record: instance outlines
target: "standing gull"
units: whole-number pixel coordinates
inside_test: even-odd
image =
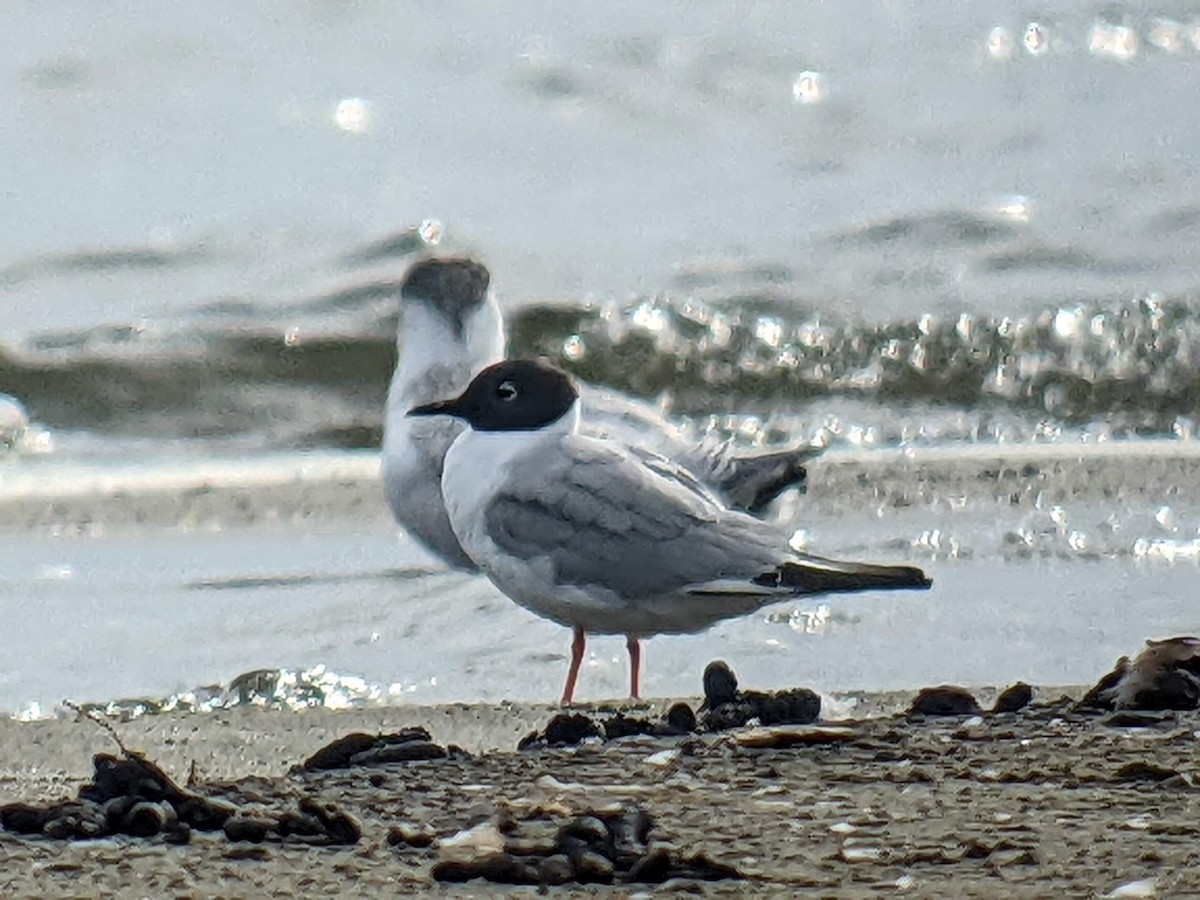
[[[388,392],[383,441],[383,471],[386,499],[398,523],[427,548],[455,568],[476,569],[454,535],[442,501],[440,483],[445,453],[464,426],[453,419],[411,419],[405,413],[414,406],[461,393],[478,371],[504,358],[505,337],[502,316],[490,289],[490,274],[485,266],[469,258],[425,258],[410,267],[401,286],[402,303],[397,339],[400,356]],[[657,452],[690,469],[730,505],[756,512],[762,510],[784,490],[805,480],[804,462],[817,452],[811,445],[760,453],[734,453],[726,446],[708,446],[685,441],[676,428],[646,406],[608,392],[590,388],[585,395],[590,432]]]
[[[631,663],[631,697],[639,697],[640,638],[658,634],[698,632],[718,622],[799,595],[876,590],[929,588],[931,582],[919,568],[836,561],[794,552],[776,527],[724,505],[688,472],[652,454],[580,433],[580,394],[569,375],[543,362],[511,360],[485,368],[459,397],[416,406],[408,414],[414,417],[450,416],[468,423],[446,454],[441,488],[451,526],[464,551],[505,594],[529,611],[574,629],[572,658],[562,703],[571,704],[588,632],[625,634]]]

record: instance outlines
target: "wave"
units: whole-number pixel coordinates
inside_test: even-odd
[[[682,417],[745,412],[806,421],[806,411],[849,403],[860,419],[920,407],[929,415],[1007,416],[1030,427],[1095,425],[1123,435],[1191,435],[1200,405],[1200,298],[1149,296],[1122,304],[1084,303],[1042,308],[1019,317],[932,313],[880,322],[805,307],[784,294],[761,288],[712,302],[659,296],[628,305],[529,306],[510,315],[513,353],[547,356],[589,381],[657,400]],[[327,293],[288,307],[289,322],[312,320],[313,327],[282,327],[278,311],[213,309],[186,328],[112,328],[45,337],[21,347],[0,347],[0,388],[23,403],[34,420],[55,429],[140,437],[201,438],[251,437],[265,446],[370,447],[378,444],[385,391],[395,360],[395,282],[381,279]],[[362,313],[330,329],[315,324],[330,310]]]

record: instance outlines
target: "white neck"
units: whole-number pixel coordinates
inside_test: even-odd
[[[478,431],[468,427],[456,439],[450,453],[461,460],[470,459],[469,466],[483,470],[505,471],[515,458],[537,452],[538,448],[576,434],[580,423],[580,404],[577,399],[572,407],[559,419],[541,428],[515,431]]]
[[[490,294],[479,308],[466,317],[462,335],[458,334],[444,317],[423,303],[409,302],[403,306],[397,334],[398,362],[389,391],[389,414],[393,404],[405,404],[404,412],[413,405],[456,396],[467,387],[472,377],[484,368],[503,359],[505,340],[502,316],[494,299]]]
[[[535,457],[556,442],[564,440],[577,432],[580,421],[580,404],[578,400],[560,419],[542,428],[524,431],[477,431],[468,427],[455,439],[446,455],[444,472],[441,483],[443,496],[454,531],[470,554],[470,543],[478,540],[474,511],[483,508],[488,498],[504,485],[514,461]]]

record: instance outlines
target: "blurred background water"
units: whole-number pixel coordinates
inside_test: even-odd
[[[60,2],[0,9],[0,198],[0,455],[0,473],[67,462],[173,464],[197,454],[247,455],[301,449],[371,450],[378,445],[382,400],[392,362],[397,283],[415,253],[474,252],[487,262],[512,323],[516,353],[545,353],[591,380],[654,399],[696,431],[757,445],[818,437],[835,448],[955,447],[1193,440],[1200,400],[1200,127],[1200,14],[1188,4],[1062,3],[1053,10],[983,3],[605,5],[567,10],[556,4],[301,2],[277,8],[218,1],[200,13],[165,4]],[[1064,557],[1134,558],[1133,547],[1177,541],[1171,559],[1193,558],[1200,510],[1169,483],[1119,507],[1037,504],[1005,520],[968,490],[915,512],[881,506],[868,545],[945,558],[929,536],[989,532],[976,553],[1009,560],[1030,534],[1046,533]],[[0,582],[15,608],[29,610],[46,564],[22,569],[23,550]],[[100,585],[79,575],[50,581],[68,606]],[[237,574],[227,558],[209,576]]]

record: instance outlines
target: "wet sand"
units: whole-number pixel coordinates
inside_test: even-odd
[[[639,805],[655,819],[655,839],[735,868],[747,878],[700,884],[704,894],[736,896],[805,889],[822,896],[1098,896],[1139,881],[1137,896],[1173,896],[1200,891],[1200,806],[1195,757],[1200,715],[1170,713],[1142,728],[1114,727],[1100,716],[1078,714],[1052,702],[1061,692],[1045,690],[1027,713],[970,719],[909,720],[894,714],[835,724],[852,729],[852,739],[780,749],[756,749],[741,745],[737,733],[686,739],[632,738],[600,745],[516,753],[516,737],[550,717],[551,707],[456,706],[291,714],[251,708],[201,716],[162,715],[117,725],[122,738],[183,783],[194,760],[197,790],[256,808],[279,808],[307,795],[335,804],[358,819],[364,836],[351,848],[232,843],[221,834],[195,834],[186,847],[126,838],[67,843],[0,835],[6,863],[0,882],[4,897],[135,892],[148,895],[235,896],[334,893],[351,896],[448,890],[456,895],[509,893],[512,887],[479,881],[445,887],[431,879],[438,848],[389,844],[389,830],[402,824],[442,839],[488,818],[500,803],[520,816],[547,808],[565,816],[615,802]],[[72,795],[88,774],[94,752],[116,752],[110,739],[91,722],[63,720],[0,724],[0,802],[37,801]],[[439,743],[462,743],[475,757],[288,776],[286,770],[332,739],[353,731],[386,731],[423,723]],[[898,694],[872,698],[877,713],[897,709],[908,698]],[[578,892],[632,889],[579,887]]]
[[[391,523],[382,495],[378,454],[315,452],[179,461],[140,460],[135,463],[102,466],[34,459],[0,471],[0,530],[69,532],[98,527],[110,529],[160,527],[197,529],[305,521],[329,523],[351,519],[361,525]],[[810,462],[805,510],[814,515],[841,513],[863,501],[897,507],[941,502],[962,495],[1011,507],[1073,500],[1193,502],[1200,498],[1193,485],[1200,484],[1200,444],[1181,441],[1110,442],[1087,444],[964,445],[951,447],[830,451]]]

